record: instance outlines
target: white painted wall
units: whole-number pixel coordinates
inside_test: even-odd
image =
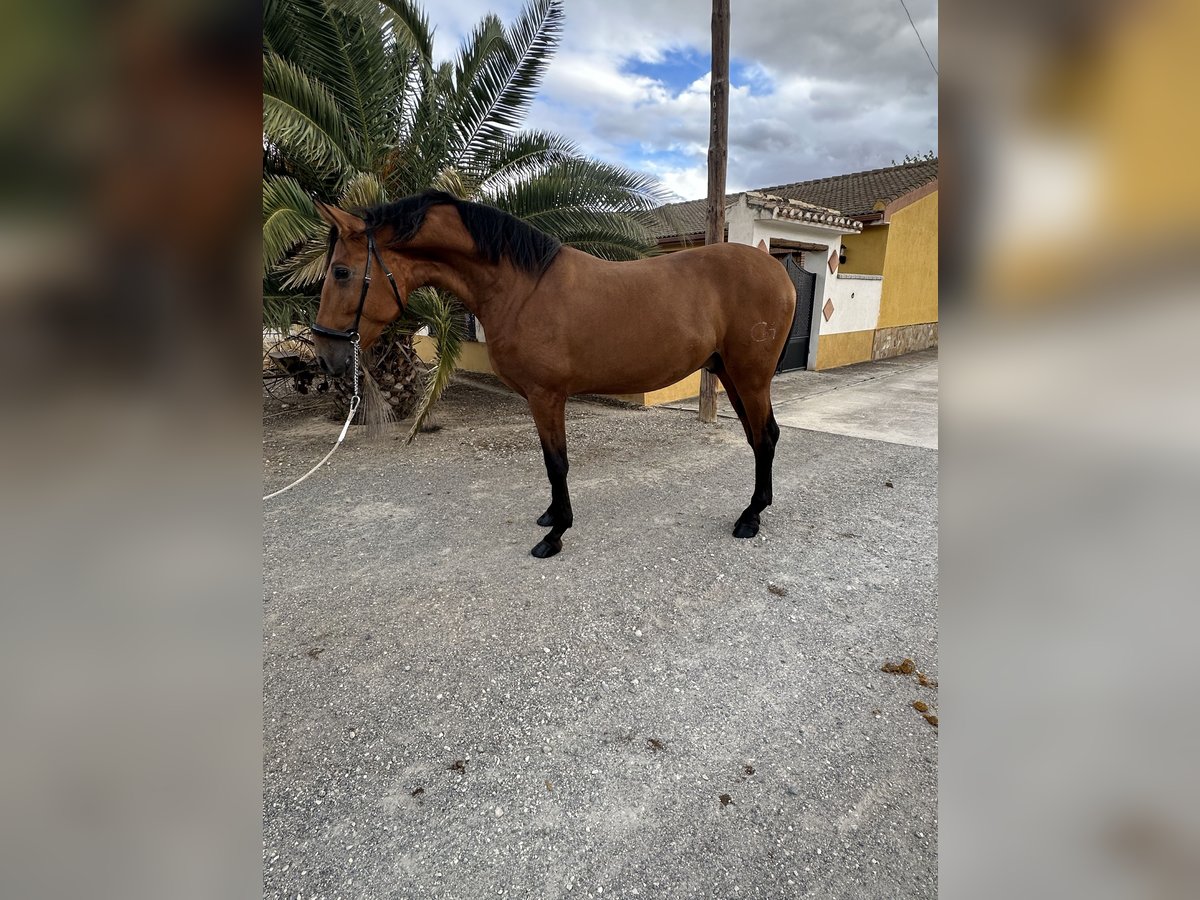
[[[828,257],[829,248],[840,246],[842,234],[851,233],[846,230],[786,219],[755,218],[757,212],[746,205],[743,197],[740,201],[727,209],[727,222],[729,229],[729,241],[757,245],[760,240],[765,240],[769,246],[773,238],[819,245],[826,248],[824,256]],[[807,256],[817,256],[821,251],[805,251]],[[815,265],[810,271],[818,271]],[[828,274],[828,267],[823,270]],[[819,261],[824,264],[824,259]]]
[[[882,275],[843,275],[839,274],[827,280],[824,300],[819,297],[816,302],[819,307],[823,307],[826,299],[832,300],[834,310],[829,320],[825,321],[823,314],[819,317],[821,334],[828,334],[872,330],[877,328],[880,306]]]
[[[829,257],[840,245],[840,234],[835,235],[836,243],[832,241],[822,250],[804,253],[803,269],[815,274],[814,298],[810,331],[808,354],[806,365],[808,369],[815,369],[822,321],[821,311],[826,294],[826,286],[831,277],[828,262]]]
[[[759,218],[760,213],[747,205],[745,195],[739,195],[735,203],[726,209],[726,219],[729,230],[729,241],[757,246],[760,240],[766,240],[769,249],[772,237],[816,245],[824,249],[804,251],[804,268],[816,275],[807,367],[811,368],[815,366],[819,338],[824,324],[821,310],[836,280],[828,267],[828,258],[835,249],[840,248],[842,236],[851,231],[844,229],[787,219]],[[875,313],[876,321],[878,316],[878,289],[876,286]]]

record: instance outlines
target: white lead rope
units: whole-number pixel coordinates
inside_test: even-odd
[[[328,453],[313,467],[307,472],[288,485],[263,497],[264,502],[273,498],[295,487],[307,479],[329,460],[345,438],[352,420],[360,404],[359,380],[360,350],[359,338],[356,333],[352,339],[353,394],[350,399],[349,411],[345,422],[335,443]]]
[[[345,438],[352,419],[356,412],[359,404],[359,397],[354,397],[351,401],[349,413],[336,442],[330,450],[314,467],[291,483],[284,487],[263,497],[263,501],[269,500],[295,487],[307,479],[329,460]]]

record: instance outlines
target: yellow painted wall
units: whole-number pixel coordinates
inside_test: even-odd
[[[463,341],[458,368],[464,371],[487,374],[495,374],[493,369],[484,344],[471,341]],[[436,345],[432,337],[417,334],[414,338],[414,348],[418,355],[425,363],[430,364],[436,359]]]
[[[648,406],[658,405],[699,396],[700,392],[700,373],[696,372],[680,381],[659,390],[643,394],[640,402]],[[719,380],[716,386],[718,391],[722,390]]]
[[[882,224],[864,226],[862,233],[842,235],[842,242],[846,251],[846,263],[840,265],[839,272],[846,274],[863,274],[880,275],[884,274],[885,252],[887,248],[889,226]]]
[[[661,389],[643,393],[620,395],[611,395],[616,399],[648,406],[660,405],[698,397],[700,393],[700,375],[698,371],[677,382]],[[718,378],[716,389],[718,393],[725,391]]]
[[[871,360],[875,331],[870,329],[865,331],[850,332],[821,335],[818,341],[818,349],[815,370],[828,369]]]
[[[878,329],[938,321],[938,192],[934,191],[916,202],[891,214],[883,274],[881,301]]]
[[[414,335],[413,340],[413,346],[415,351],[421,360],[427,364],[432,364],[436,357],[435,344],[431,337],[423,335]]]

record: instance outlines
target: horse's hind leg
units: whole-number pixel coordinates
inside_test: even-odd
[[[531,555],[540,558],[547,558],[560,552],[562,548],[561,536],[574,523],[567,483],[568,464],[565,430],[565,396],[532,391],[529,396],[530,408],[538,430],[551,489],[552,498],[550,506],[538,521],[538,525],[551,526],[551,530],[531,551]]]
[[[765,405],[767,411],[765,420],[752,445],[755,456],[755,489],[749,505],[743,512],[735,525],[733,535],[738,538],[752,538],[758,534],[760,523],[760,512],[772,503],[772,477],[773,461],[780,432],[768,399]]]
[[[760,525],[760,512],[772,503],[772,472],[774,455],[780,432],[770,401],[770,374],[730,372],[726,362],[718,372],[731,403],[742,422],[748,441],[755,455],[755,486],[750,503],[738,518],[732,534],[738,538],[751,538],[757,535]]]
[[[714,354],[714,362],[710,369],[720,380],[731,405],[743,426],[748,441],[753,448],[754,443],[751,429],[746,416],[745,408],[732,378],[725,368],[722,359],[718,354]]]

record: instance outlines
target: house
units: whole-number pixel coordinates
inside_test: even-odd
[[[934,158],[878,169],[764,188],[726,196],[726,240],[758,245],[763,240],[771,253],[787,264],[795,282],[797,268],[803,271],[798,288],[798,312],[780,370],[799,368],[823,369],[893,356],[938,345],[938,160]],[[704,243],[705,199],[660,207],[655,234],[661,249],[668,252]],[[807,340],[807,354],[795,345]]]

